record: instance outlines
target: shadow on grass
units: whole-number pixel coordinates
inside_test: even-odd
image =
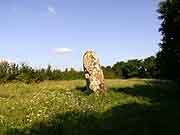
[[[159,102],[163,100],[170,100],[174,99],[175,100],[180,99],[180,91],[178,85],[176,83],[168,81],[159,81],[155,80],[157,81],[146,81],[146,84],[142,85],[134,85],[133,87],[117,88],[113,88],[109,89],[115,92],[118,92],[127,94],[133,96],[139,96],[145,98],[149,98],[154,102]]]
[[[77,86],[75,89],[79,91],[84,92],[88,89],[87,88],[86,86]]]
[[[75,88],[77,90],[82,92],[86,95],[88,96],[94,93],[93,91],[87,90],[87,87],[85,86],[79,87],[79,86]]]
[[[152,99],[152,105],[132,103],[114,107],[107,111],[103,113],[95,112],[69,112],[61,113],[57,114],[48,121],[42,121],[38,123],[33,124],[31,128],[18,129],[14,128],[8,129],[7,134],[10,135],[102,135],[162,135],[179,135],[179,130],[180,112],[179,103],[180,99],[175,95],[174,91],[169,92],[165,91],[171,87],[160,87],[161,85],[151,82],[148,86],[142,85],[136,85],[132,88],[126,88],[112,89],[116,92],[122,92],[130,95],[135,96],[147,97]],[[170,88],[175,88],[174,86]]]
[[[162,117],[160,109],[158,106],[149,106],[137,104],[128,104],[121,106],[115,107],[108,111],[104,113],[88,112],[82,113],[84,112],[68,112],[64,114],[57,114],[51,121],[47,121],[34,124],[31,128],[19,129],[9,129],[7,135],[102,135],[118,135],[116,134],[125,135],[159,135],[161,134],[166,135],[179,133],[176,127],[172,126],[171,123],[166,123],[164,118]]]

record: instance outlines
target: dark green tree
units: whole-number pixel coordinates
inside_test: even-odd
[[[157,58],[154,56],[150,56],[152,57],[149,57],[145,59],[144,59],[143,63],[144,73],[143,77],[148,78],[159,78],[160,70],[159,70]]]
[[[105,66],[102,67],[105,79],[109,79],[120,78],[115,72],[112,68],[113,67],[109,66],[103,67]]]
[[[180,0],[165,0],[167,1],[160,2],[158,11],[160,14],[159,19],[162,20],[161,26],[160,29],[159,29],[162,35],[162,39],[160,45],[161,50],[160,51],[158,54],[158,58],[160,63],[160,71],[161,77],[168,79],[175,80],[180,80]]]
[[[51,65],[48,65],[46,72],[47,79],[46,77],[47,80],[52,80],[52,69]]]
[[[1,62],[0,65],[0,78],[1,82],[6,82],[8,80],[10,67],[9,66],[8,62]]]
[[[116,62],[118,63],[114,64],[112,68],[116,75],[117,76],[119,77],[117,78],[124,78],[123,71],[122,71],[125,64],[124,62]]]
[[[34,78],[34,69],[31,67],[25,64],[22,64],[19,69],[18,73],[16,77],[17,80],[22,81],[28,83],[30,83]]]
[[[136,77],[140,77],[140,72],[142,65],[142,60],[132,59],[134,60],[129,60],[126,62],[120,61],[122,62],[117,62],[117,63],[113,65],[113,69],[115,72],[119,77],[120,78],[127,78]]]

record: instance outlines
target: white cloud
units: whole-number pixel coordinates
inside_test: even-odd
[[[72,53],[72,49],[68,48],[54,48],[53,51],[54,53],[59,54],[63,54]]]
[[[53,7],[49,5],[48,8],[48,13],[51,15],[56,15],[57,13],[54,7]]]

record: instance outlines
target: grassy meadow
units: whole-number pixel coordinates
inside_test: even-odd
[[[179,105],[180,97],[177,92],[179,88],[175,83],[167,81],[151,80],[130,79],[128,80],[106,80],[107,93],[104,95],[98,95],[94,93],[90,95],[87,95],[82,91],[85,86],[85,81],[81,80],[67,81],[47,81],[39,83],[30,84],[20,83],[12,83],[0,84],[0,135],[76,135],[150,135],[180,135],[180,109]]]

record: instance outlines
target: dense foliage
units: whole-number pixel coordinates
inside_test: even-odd
[[[78,72],[73,69],[68,70],[66,69],[63,73],[61,70],[57,69],[52,69],[52,67],[50,65],[46,68],[48,69],[41,68],[43,69],[34,69],[31,67],[25,64],[20,65],[16,64],[10,64],[6,62],[2,62],[0,65],[0,80],[1,82],[5,82],[14,80],[21,81],[29,83],[30,82],[37,82],[47,80],[70,80],[79,79],[83,78],[83,74],[82,72]]]
[[[64,71],[59,70],[61,69],[53,69],[50,65],[45,69],[46,68],[38,69],[34,69],[31,67],[25,64],[20,65],[16,64],[10,64],[6,62],[1,62],[0,65],[0,82],[6,82],[15,80],[16,81],[22,81],[27,83],[32,82],[37,82],[47,80],[68,80],[83,79],[84,77],[83,72],[81,71],[76,71],[76,70],[72,68],[71,69],[67,69]],[[118,62],[112,66],[102,67],[104,72],[105,78],[109,79],[118,78],[130,78],[134,77],[145,78],[158,78],[159,76],[159,72],[157,66],[157,62],[156,58],[153,56],[142,60],[137,60],[137,59],[126,61],[128,62]]]
[[[111,71],[112,71],[114,72],[111,74],[111,77],[113,73],[115,74],[115,76],[114,77],[127,79],[128,78],[136,77],[141,78],[159,78],[159,71],[160,73],[158,66],[158,62],[156,58],[157,57],[152,56],[147,58],[143,60],[134,59],[130,60],[129,60],[126,62],[122,61],[117,63],[113,65],[111,70],[107,66],[106,69],[108,68],[110,72]],[[111,78],[106,74],[108,73],[104,72],[106,78]]]
[[[167,0],[162,2],[161,1],[158,12],[160,13],[159,19],[162,20],[160,31],[162,35],[162,39],[160,44],[161,50],[158,54],[158,58],[160,62],[160,66],[161,76],[164,78],[174,80],[180,80],[180,1],[178,0]]]

